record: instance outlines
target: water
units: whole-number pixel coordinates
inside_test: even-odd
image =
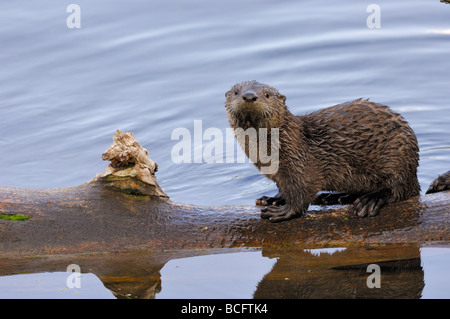
[[[67,272],[45,272],[41,273],[35,273],[15,275],[5,276],[0,277],[0,299],[80,299],[108,299],[115,298],[111,291],[105,288],[99,278],[93,274],[89,273],[80,275],[80,281],[84,284],[78,288],[67,285],[67,279],[69,275]]]
[[[450,249],[441,247],[389,246],[371,247],[282,250],[258,249],[220,249],[183,252],[184,256],[177,252],[154,253],[131,253],[78,256],[62,259],[57,257],[35,258],[31,261],[15,260],[2,264],[0,275],[0,298],[104,298],[202,299],[295,298],[429,298],[450,299],[450,280],[448,276],[448,265],[450,261]],[[79,263],[82,272],[77,287],[65,268],[72,262]],[[368,271],[369,264],[379,266],[379,287],[372,287],[374,271]],[[20,272],[32,272],[21,274],[9,274]]]
[[[155,297],[159,299],[190,298],[218,298],[239,299],[252,298],[255,289],[258,283],[267,272],[268,274],[277,260],[273,258],[263,257],[260,252],[236,252],[228,254],[209,255],[196,257],[192,257],[170,260],[161,270],[161,283],[162,289]]]
[[[0,13],[0,67],[0,147],[2,154],[0,169],[0,185],[37,188],[74,186],[83,184],[108,165],[101,160],[101,154],[110,145],[115,129],[134,132],[137,140],[149,150],[151,158],[159,164],[158,181],[174,201],[205,205],[252,204],[258,195],[276,192],[274,184],[266,179],[250,164],[174,164],[170,151],[177,141],[171,141],[171,132],[180,126],[193,131],[193,120],[202,120],[204,130],[212,126],[224,132],[228,125],[224,108],[224,93],[237,81],[255,79],[273,85],[288,97],[287,103],[295,114],[302,114],[327,106],[362,97],[386,104],[403,114],[417,134],[421,151],[419,178],[424,192],[432,180],[450,168],[450,150],[448,124],[450,120],[449,90],[450,6],[438,1],[378,1],[381,11],[381,29],[370,29],[366,26],[368,1],[340,1],[339,6],[330,1],[228,1],[223,3],[203,1],[132,2],[111,4],[107,1],[77,1],[81,9],[81,29],[68,29],[66,24],[68,2],[42,0],[2,2]]]
[[[270,1],[133,1],[121,2],[76,0],[81,9],[81,29],[68,29],[66,23],[68,2],[46,0],[34,1],[2,1],[0,10],[0,186],[40,188],[77,186],[87,181],[107,167],[100,154],[110,145],[116,129],[134,132],[137,140],[149,150],[151,158],[159,164],[158,182],[173,201],[203,205],[253,204],[257,196],[276,193],[275,185],[264,177],[249,163],[175,164],[170,151],[177,141],[171,140],[172,131],[181,127],[193,130],[194,120],[202,120],[203,129],[214,127],[224,132],[228,126],[224,105],[224,93],[236,82],[255,79],[276,86],[287,98],[287,103],[293,113],[300,114],[361,97],[389,105],[404,116],[416,133],[421,151],[419,181],[424,192],[433,179],[450,168],[449,122],[450,6],[437,0],[377,1],[381,11],[381,29],[369,29],[366,23],[370,1]]]

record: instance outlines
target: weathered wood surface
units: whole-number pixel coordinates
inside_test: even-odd
[[[244,247],[296,247],[310,248],[329,246],[345,246],[378,243],[432,244],[436,243],[445,244],[449,242],[450,191],[428,194],[384,207],[378,216],[371,218],[355,217],[348,206],[336,206],[308,212],[305,216],[291,221],[275,224],[260,218],[259,208],[248,206],[205,207],[175,203],[169,200],[157,183],[155,175],[157,164],[148,159],[148,151],[140,147],[131,134],[117,131],[113,144],[103,155],[103,159],[112,161],[105,172],[99,175],[92,181],[78,187],[59,189],[25,189],[0,187],[0,214],[28,214],[31,219],[24,221],[0,220],[0,257],[144,250]]]
[[[298,246],[307,247],[344,246],[374,243],[445,243],[450,241],[448,229],[450,210],[450,192],[440,192],[384,207],[379,216],[372,218],[355,217],[348,207],[309,211],[306,216],[287,222],[276,224],[260,219],[258,207],[242,206],[204,207],[174,203],[169,200],[144,196],[129,195],[110,188],[99,180],[75,188],[38,190],[30,189],[0,188],[0,212],[5,213],[17,213],[31,215],[28,221],[0,220],[0,251],[2,256],[16,256],[159,249],[170,249],[274,246],[281,247]]]

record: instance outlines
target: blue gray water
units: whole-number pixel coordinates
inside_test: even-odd
[[[358,269],[337,270],[332,267],[354,263],[361,251],[351,252],[351,248],[332,248],[301,250],[272,255],[254,249],[241,251],[237,249],[220,252],[218,250],[204,251],[205,255],[172,259],[163,265],[144,263],[150,256],[143,254],[139,255],[139,261],[133,260],[137,265],[129,264],[128,273],[120,271],[120,257],[114,266],[106,262],[103,267],[93,266],[94,270],[82,267],[80,275],[65,271],[66,265],[60,260],[46,261],[59,266],[47,266],[53,268],[53,272],[42,272],[42,268],[35,273],[0,275],[0,299],[11,298],[53,298],[84,298],[109,298],[204,299],[213,298],[217,299],[278,298],[417,298],[429,299],[433,298],[446,299],[450,297],[450,279],[448,275],[448,264],[450,260],[450,248],[426,247],[420,248],[410,248],[415,254],[407,256],[397,255],[398,260],[393,260],[394,268],[384,268],[383,261],[378,260],[372,247],[371,252],[374,265],[380,265],[379,289],[369,288],[367,281],[371,273],[366,271],[367,264]],[[378,258],[382,257],[384,246],[378,254]],[[397,246],[397,253],[406,247]],[[108,261],[108,255],[102,256]],[[347,254],[351,259],[344,259]]]
[[[173,129],[183,127],[193,131],[193,120],[202,120],[203,130],[216,127],[224,133],[228,125],[224,106],[224,93],[236,82],[255,79],[276,86],[287,98],[287,104],[295,114],[303,114],[327,106],[362,97],[386,104],[403,114],[417,134],[421,151],[419,177],[423,192],[437,175],[450,169],[450,143],[449,138],[450,100],[450,5],[435,0],[377,1],[380,9],[380,28],[368,28],[366,21],[371,13],[366,9],[373,1],[262,1],[134,1],[118,2],[77,0],[81,10],[81,29],[68,29],[66,8],[72,1],[2,1],[0,8],[0,186],[41,188],[77,186],[87,181],[107,167],[100,154],[110,145],[115,129],[131,131],[159,165],[158,181],[174,201],[205,205],[252,204],[258,195],[275,192],[275,185],[266,179],[249,163],[220,164],[212,163],[175,164],[171,157],[171,149],[177,142],[170,139]]]
[[[236,82],[253,79],[273,85],[287,96],[287,104],[294,113],[300,114],[361,97],[389,105],[405,117],[417,134],[421,151],[419,178],[423,192],[437,175],[450,169],[450,75],[450,5],[433,0],[376,1],[380,9],[380,28],[369,29],[366,22],[370,14],[366,9],[373,1],[221,1],[136,1],[76,0],[68,1],[46,0],[30,1],[17,0],[0,2],[0,186],[43,188],[76,186],[88,181],[107,167],[100,154],[110,145],[115,129],[134,132],[136,139],[149,150],[151,158],[159,164],[158,180],[163,188],[174,201],[204,205],[253,204],[255,198],[263,194],[276,192],[274,184],[266,179],[249,163],[208,163],[175,164],[170,153],[177,141],[170,140],[175,128],[186,128],[193,132],[194,120],[202,121],[203,130],[215,127],[224,133],[228,126],[224,105],[224,93]],[[184,297],[184,289],[193,288],[189,298],[202,297],[213,278],[223,290],[210,292],[212,297],[251,297],[257,283],[274,263],[259,254],[246,253],[261,270],[255,278],[255,268],[241,267],[231,275],[224,270],[223,276],[208,277],[208,265],[214,262],[225,265],[235,259],[213,256],[171,261],[161,271],[163,289],[158,298]],[[76,296],[79,291],[66,291],[64,274],[39,274],[0,278],[8,297],[21,297],[24,290],[40,297]],[[436,258],[445,255],[426,249],[421,251],[425,286],[421,297],[448,297],[447,269],[448,259]],[[81,29],[69,29],[66,24],[68,4],[76,2],[81,7]],[[97,280],[86,275],[93,285],[83,285],[82,297],[112,296]],[[252,279],[237,290],[233,283],[241,283],[242,278]],[[238,273],[228,290],[222,287]],[[48,277],[54,285],[45,286]]]

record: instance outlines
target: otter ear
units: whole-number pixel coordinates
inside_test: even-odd
[[[286,96],[285,96],[281,94],[280,93],[280,97],[283,101],[284,104],[286,100]]]

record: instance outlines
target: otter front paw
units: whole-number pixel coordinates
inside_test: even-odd
[[[270,206],[266,207],[261,210],[261,218],[265,219],[269,219],[270,222],[278,222],[290,220],[294,218],[299,217],[301,214],[296,213],[289,205],[285,204],[281,206]]]

